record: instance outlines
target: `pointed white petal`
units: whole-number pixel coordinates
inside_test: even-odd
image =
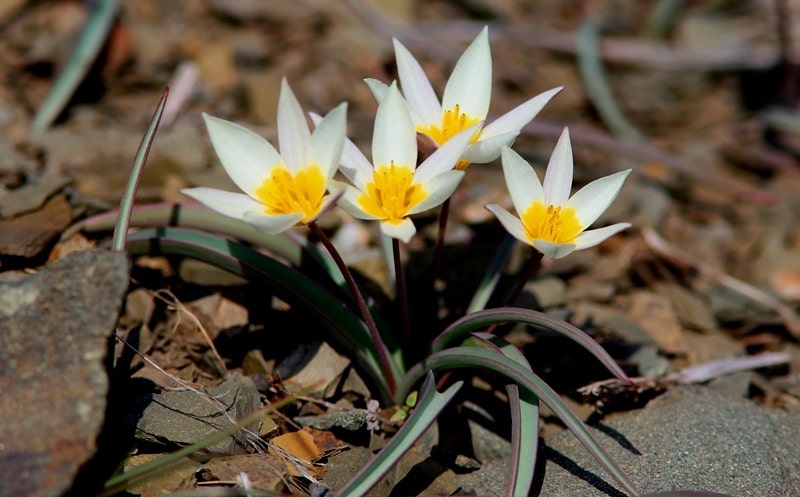
[[[303,218],[303,214],[299,213],[295,214],[294,213],[277,215],[269,215],[253,212],[249,212],[244,216],[244,221],[263,233],[270,234],[279,234],[289,229],[295,225]]]
[[[442,106],[444,110],[452,109],[458,104],[463,112],[482,121],[487,115],[491,97],[492,75],[492,62],[488,36],[488,27],[484,27],[478,35],[460,57],[449,78],[443,95]]]
[[[380,103],[389,87],[390,86],[376,79],[372,78],[365,78],[363,81],[366,83],[376,101],[380,104]]]
[[[543,184],[545,203],[549,205],[561,206],[566,204],[569,198],[573,175],[573,159],[568,130],[566,127],[562,133],[549,160]]]
[[[407,244],[416,232],[416,229],[413,223],[410,219],[406,218],[398,223],[393,223],[385,221],[381,221],[380,224],[381,231],[387,236],[398,239]]]
[[[597,220],[615,199],[621,189],[624,182],[631,170],[629,169],[593,181],[585,186],[573,195],[566,204],[572,207],[576,210],[576,214],[581,223],[584,228],[589,226]]]
[[[420,182],[425,182],[434,177],[447,171],[451,170],[462,155],[469,141],[481,123],[476,124],[462,131],[450,139],[443,145],[434,151],[415,171],[415,181]]]
[[[310,132],[302,109],[298,101],[284,77],[281,83],[281,88],[278,105],[277,120],[278,135],[280,152],[289,170],[295,172],[306,165],[307,161],[306,155],[309,148],[310,138]]]
[[[284,164],[283,159],[268,141],[249,130],[237,124],[225,120],[210,116],[204,113],[203,116],[211,142],[224,168],[233,181],[242,191],[252,196],[254,191],[268,175],[272,167]]]
[[[505,181],[513,204],[515,209],[520,215],[525,212],[532,203],[536,201],[544,201],[544,194],[542,185],[533,167],[516,152],[506,146],[502,152],[502,164]]]
[[[357,199],[362,195],[362,192],[353,186],[333,180],[329,183],[337,190],[345,190],[338,202],[338,206],[355,218],[367,220],[376,220],[377,218],[363,211]]]
[[[482,132],[481,137],[485,139],[511,132],[519,132],[524,126],[531,122],[546,104],[558,93],[564,88],[562,87],[557,87],[542,93],[521,104],[492,122],[486,125]]]
[[[469,145],[462,156],[463,159],[472,163],[477,163],[481,164],[491,162],[497,159],[501,154],[501,149],[505,146],[511,146],[519,133],[517,132],[511,132],[487,138],[484,138],[482,131],[477,142]]]
[[[576,250],[578,246],[571,244],[556,244],[548,241],[537,239],[534,242],[534,247],[548,257],[555,259],[562,258],[570,254]]]
[[[436,95],[430,83],[421,66],[409,51],[397,40],[393,38],[398,73],[403,93],[413,111],[423,122],[414,124],[432,124],[441,125],[442,108]]]
[[[529,239],[521,220],[507,211],[499,205],[490,204],[486,205],[486,209],[493,213],[506,230],[508,232],[518,240],[528,245],[533,245]]]
[[[373,135],[372,150],[373,163],[378,167],[382,165],[388,165],[393,161],[400,166],[415,167],[417,158],[416,135],[407,103],[398,90],[394,82],[388,89],[384,98],[378,108],[375,120]]]
[[[365,188],[365,183],[372,177],[373,167],[360,150],[351,140],[345,137],[339,170],[355,185],[359,188]],[[316,127],[322,121],[322,117],[316,113],[310,112],[309,114]]]
[[[346,129],[346,117],[347,103],[342,103],[328,113],[324,119],[318,124],[311,136],[307,159],[309,163],[315,163],[319,164],[326,179],[330,179],[335,173],[341,161]]]
[[[200,202],[209,208],[223,215],[238,219],[244,219],[245,214],[252,211],[263,212],[265,207],[245,194],[228,192],[216,189],[203,187],[198,187],[180,190],[182,193]]]
[[[428,196],[415,206],[407,213],[410,215],[426,211],[441,204],[451,196],[457,187],[464,175],[464,171],[451,170],[443,173],[432,178],[423,185],[428,194]]]
[[[597,245],[614,235],[631,226],[631,223],[618,223],[612,225],[597,229],[585,231],[575,239],[575,242],[577,249],[586,249]]]

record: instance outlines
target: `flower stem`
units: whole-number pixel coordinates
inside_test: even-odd
[[[400,252],[400,241],[396,238],[392,238],[393,256],[395,269],[396,289],[396,297],[400,306],[400,310],[402,318],[404,336],[406,347],[410,348],[411,344],[410,321],[408,302],[404,270]]]
[[[389,353],[387,348],[378,331],[377,326],[361,293],[352,275],[341,256],[331,241],[318,226],[316,222],[309,222],[308,226],[324,245],[341,271],[362,315],[364,321],[375,345],[386,380],[389,392],[394,395],[396,388],[396,381],[389,357]]]
[[[435,284],[440,272],[442,258],[443,256],[445,234],[448,221],[451,199],[449,198],[443,202],[440,213],[439,219],[437,243],[435,248],[434,257],[432,263],[432,272],[431,289],[435,288]]]
[[[540,251],[535,251],[528,263],[528,264],[523,275],[514,291],[507,301],[505,306],[507,307],[514,306],[516,303],[528,281],[539,268],[543,255]]]

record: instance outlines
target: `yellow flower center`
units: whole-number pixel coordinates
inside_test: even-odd
[[[460,105],[456,104],[454,108],[446,110],[443,112],[441,125],[429,124],[425,126],[418,126],[416,131],[429,137],[440,147],[448,140],[460,132],[480,121],[479,118],[461,112]],[[459,160],[454,169],[462,170],[466,169],[471,163],[463,160]],[[470,144],[474,143],[479,139],[481,129],[478,129],[470,140]]]
[[[311,164],[293,175],[285,166],[275,166],[267,177],[254,192],[256,199],[266,206],[265,213],[272,215],[295,213],[302,213],[304,217],[298,224],[303,224],[318,214],[321,208],[326,186],[326,179],[319,165]]]
[[[546,205],[539,200],[530,205],[526,211],[520,216],[528,236],[531,241],[538,239],[558,244],[572,244],[574,239],[584,230],[573,207]]]
[[[413,184],[414,174],[413,169],[405,165],[399,166],[393,162],[389,165],[381,165],[374,170],[372,181],[366,184],[366,192],[359,196],[358,201],[361,207],[366,213],[391,223],[400,223],[408,214],[409,210],[426,198],[428,194],[420,184]]]

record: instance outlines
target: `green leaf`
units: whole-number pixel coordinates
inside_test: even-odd
[[[455,395],[463,382],[457,382],[440,394],[435,390],[435,380],[432,373],[428,372],[420,394],[420,398],[415,411],[387,445],[342,488],[337,493],[337,497],[352,497],[365,495],[400,459],[432,423],[443,409]]]
[[[136,205],[131,212],[130,226],[138,228],[170,226],[194,229],[220,234],[255,245],[260,246],[285,259],[298,268],[304,268],[311,262],[315,268],[323,269],[336,284],[345,289],[347,288],[341,272],[327,253],[320,250],[304,237],[291,230],[278,235],[271,235],[260,232],[250,225],[239,220],[225,216],[196,203],[186,204],[179,203],[171,204],[160,204]],[[72,226],[64,233],[63,238],[68,238],[79,231],[94,232],[108,231],[113,228],[118,211],[111,211],[87,218]]]
[[[444,370],[460,368],[473,368],[480,367],[494,371],[505,376],[517,384],[520,388],[533,394],[548,406],[587,449],[630,496],[637,497],[641,495],[637,488],[617,465],[613,459],[594,438],[580,419],[575,416],[552,388],[539,377],[516,362],[509,361],[507,357],[498,351],[474,347],[461,346],[437,352],[413,367],[398,386],[398,395],[402,395],[412,387],[428,370]]]
[[[31,126],[31,134],[38,135],[45,131],[58,116],[66,105],[94,62],[105,43],[118,11],[122,0],[100,0],[95,2],[95,6],[82,31],[75,47],[68,60],[42,104],[39,108]]]
[[[190,257],[209,263],[254,283],[263,284],[274,290],[286,300],[306,307],[325,323],[338,341],[352,352],[380,388],[384,401],[392,398],[381,373],[376,349],[364,324],[352,311],[330,293],[298,271],[270,257],[230,240],[206,233],[178,228],[158,228],[139,231],[129,236],[127,248],[132,255],[153,254]],[[400,375],[400,367],[393,363],[396,375]]]
[[[527,497],[530,493],[538,452],[540,413],[538,397],[528,390],[521,392],[516,384],[506,385],[512,422],[511,433],[512,456],[510,463],[511,472],[506,497]],[[487,333],[475,333],[475,338],[483,341],[488,346],[496,350],[519,364],[527,370],[532,371],[529,363],[522,352],[515,346],[503,339]]]
[[[168,97],[169,89],[165,88],[146,132],[141,141],[136,154],[127,183],[120,202],[119,214],[116,221],[113,237],[112,250],[117,251],[123,251],[136,193],[142,173],[150,151]]]
[[[512,307],[490,309],[470,314],[454,322],[433,341],[431,348],[433,352],[441,351],[447,346],[474,331],[486,328],[491,325],[511,322],[524,323],[558,332],[573,340],[593,354],[608,370],[621,381],[627,384],[631,384],[631,380],[601,346],[583,331],[565,321],[554,318],[538,311]]]

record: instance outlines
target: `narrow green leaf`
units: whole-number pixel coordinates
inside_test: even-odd
[[[438,393],[435,388],[435,380],[433,374],[429,371],[426,376],[415,411],[412,415],[408,417],[405,423],[388,444],[341,489],[337,493],[337,497],[353,497],[365,495],[398,461],[432,423],[443,409],[455,395],[461,386],[462,382],[455,383],[442,393]]]
[[[475,292],[467,309],[467,315],[485,309],[497,285],[511,250],[514,246],[516,240],[511,234],[506,235],[496,252]]]
[[[174,255],[194,258],[211,264],[244,278],[251,282],[265,285],[277,292],[287,301],[296,303],[311,310],[322,322],[326,323],[335,338],[352,352],[380,388],[382,397],[388,401],[392,398],[381,374],[376,350],[365,325],[354,313],[327,291],[298,271],[270,257],[230,240],[206,233],[178,228],[159,228],[139,231],[130,235],[127,246],[127,251],[133,255],[151,254]],[[399,367],[393,363],[396,375],[403,376]]]
[[[169,93],[169,89],[165,88],[146,132],[141,141],[136,154],[127,183],[120,202],[119,214],[117,219],[113,236],[112,251],[123,251],[130,221],[131,212],[141,176],[155,136]]]
[[[68,60],[42,104],[39,108],[31,126],[32,135],[38,135],[45,131],[58,116],[64,108],[96,59],[107,38],[121,4],[121,0],[98,0],[85,25],[75,47]]]
[[[525,497],[529,496],[537,459],[538,449],[540,417],[539,400],[533,393],[527,390],[520,392],[516,384],[506,385],[511,416],[511,438],[512,454],[510,465],[509,485],[507,491],[507,497]],[[501,338],[487,333],[477,333],[473,335],[510,359],[515,361],[528,371],[533,371],[524,355],[516,346]]]
[[[453,323],[433,341],[431,348],[433,352],[439,351],[470,333],[494,324],[501,324],[509,322],[525,323],[530,325],[555,331],[573,340],[593,354],[608,370],[621,381],[627,384],[631,384],[631,380],[601,346],[584,332],[571,324],[535,310],[510,307],[506,307],[476,312],[463,317]]]
[[[592,455],[623,488],[631,497],[639,497],[641,493],[611,457],[594,438],[580,419],[575,416],[552,388],[539,377],[497,351],[474,347],[462,347],[452,348],[435,353],[413,367],[399,385],[397,394],[402,397],[428,370],[444,370],[460,368],[473,368],[480,367],[494,371],[505,376],[517,384],[522,389],[535,395],[551,409]]]

